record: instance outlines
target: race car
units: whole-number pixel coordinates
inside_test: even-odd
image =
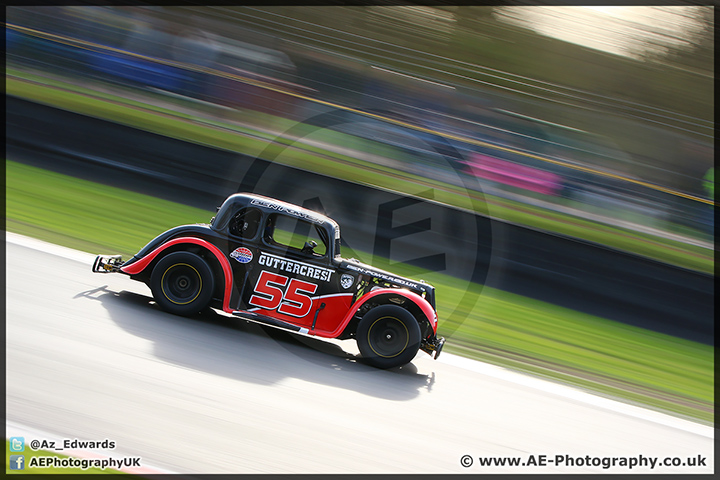
[[[446,341],[437,335],[437,318],[434,287],[423,281],[411,280],[351,259],[343,259],[340,254],[341,242],[339,225],[333,220],[314,211],[270,198],[248,193],[238,193],[227,197],[209,223],[178,226],[159,235],[126,262],[118,255],[98,255],[91,269],[97,273],[121,273],[148,285],[157,304],[162,309],[173,314],[189,316],[209,308],[216,308],[249,321],[301,334],[324,338],[355,339],[362,357],[371,365],[381,368],[391,368],[408,364],[421,349],[437,360]]]

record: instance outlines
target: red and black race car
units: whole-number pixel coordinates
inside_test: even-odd
[[[227,198],[210,223],[179,226],[160,234],[130,259],[123,262],[120,256],[98,255],[92,267],[93,272],[103,273],[120,272],[149,285],[156,303],[165,311],[180,315],[192,315],[211,306],[250,321],[312,336],[341,339],[355,338],[362,356],[373,365],[384,369],[408,364],[421,349],[437,359],[446,340],[437,336],[437,319],[434,287],[424,282],[407,279],[362,263],[354,259],[342,259],[340,253],[340,229],[335,221],[316,212],[291,204],[253,194],[234,194]]]

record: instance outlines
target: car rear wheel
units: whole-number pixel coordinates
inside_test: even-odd
[[[152,272],[150,284],[154,299],[161,308],[170,313],[185,316],[195,314],[207,308],[212,298],[214,287],[214,279],[212,271],[207,262],[198,255],[188,252],[174,252],[164,257],[157,263]]]
[[[391,368],[409,363],[418,352],[420,344],[420,329],[418,323],[411,313],[403,308],[393,305],[382,305],[374,308],[365,314],[358,325],[356,338],[361,355],[369,364],[381,368]]]

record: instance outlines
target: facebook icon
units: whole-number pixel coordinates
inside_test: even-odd
[[[13,470],[24,470],[24,455],[11,455],[10,458],[10,469]]]

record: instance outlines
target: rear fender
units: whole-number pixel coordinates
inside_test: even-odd
[[[224,274],[224,280],[223,311],[230,313],[233,311],[229,305],[232,289],[233,277],[231,267],[227,258],[216,246],[205,240],[194,237],[180,237],[168,241],[159,246],[142,258],[129,265],[120,268],[121,272],[131,275],[136,275],[142,273],[152,262],[158,255],[168,248],[180,244],[191,244],[198,245],[205,248],[214,255],[221,266]]]

